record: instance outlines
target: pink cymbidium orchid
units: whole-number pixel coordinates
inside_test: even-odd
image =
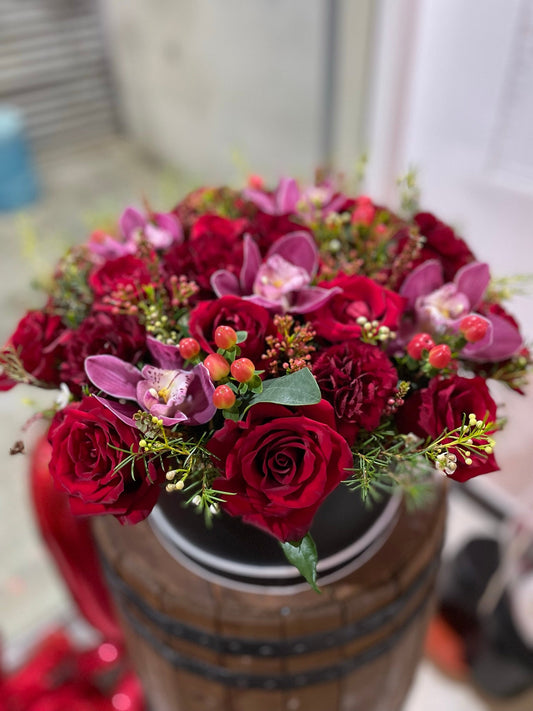
[[[89,248],[95,254],[107,259],[111,259],[136,253],[140,239],[144,237],[154,249],[166,249],[174,243],[181,243],[183,239],[183,232],[181,224],[177,217],[171,213],[152,213],[147,217],[134,207],[128,207],[123,213],[119,221],[119,226],[123,239],[119,240],[101,231],[94,232],[89,241]]]
[[[489,267],[486,263],[474,262],[466,265],[459,269],[452,282],[445,283],[441,264],[435,260],[428,260],[417,267],[405,280],[399,293],[407,299],[407,310],[414,314],[416,330],[426,330],[433,333],[458,332],[461,321],[464,317],[476,311],[480,306],[490,281]],[[519,332],[509,321],[495,314],[480,315],[475,314],[487,321],[487,331],[482,339],[474,343],[466,343],[461,352],[463,356],[473,361],[484,362],[504,360],[515,354],[522,347],[522,338]]]
[[[227,270],[219,270],[211,276],[211,285],[217,296],[233,295],[241,297],[276,313],[294,313],[305,314],[322,306],[341,289],[327,289],[311,286],[311,282],[316,274],[318,266],[318,251],[314,240],[307,232],[297,231],[283,236],[273,244],[263,261],[258,246],[248,234],[244,236],[244,245],[243,264],[239,277]]]
[[[258,207],[262,212],[272,215],[282,215],[290,213],[298,214],[305,220],[315,219],[317,214],[323,217],[332,212],[338,211],[346,202],[346,196],[337,192],[331,182],[326,181],[318,185],[313,185],[301,190],[295,180],[290,178],[281,178],[276,189],[271,193],[255,188],[246,188],[243,192],[243,196]]]
[[[179,423],[190,425],[206,424],[214,415],[216,410],[212,400],[214,387],[206,367],[201,363],[188,370],[183,369],[183,360],[177,347],[162,344],[155,339],[148,338],[148,347],[157,365],[145,365],[142,370],[112,355],[95,355],[86,359],[85,368],[87,375],[93,384],[108,395],[117,398],[119,402],[98,396],[98,400],[112,411],[124,422],[132,426],[137,426],[132,416],[140,409],[144,410],[163,421],[164,426],[172,426]],[[120,402],[121,400],[135,401],[137,405]]]

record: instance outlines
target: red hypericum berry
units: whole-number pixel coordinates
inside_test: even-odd
[[[483,339],[488,329],[488,324],[487,320],[475,314],[470,314],[462,319],[459,325],[459,329],[467,341],[471,343],[477,342]]]
[[[190,337],[186,337],[188,338],[181,339],[178,345],[179,350],[182,357],[187,360],[191,359],[198,355],[200,351],[200,346],[199,342],[195,339]]]
[[[205,358],[204,363],[205,366],[208,370],[212,380],[216,381],[220,380],[228,375],[230,371],[230,366],[227,360],[221,354],[210,354]]]
[[[218,386],[214,391],[212,398],[214,404],[216,408],[221,409],[230,409],[234,405],[236,398],[235,394],[231,388],[227,385],[223,384]]]
[[[228,350],[232,348],[236,345],[237,341],[237,333],[232,327],[223,325],[216,328],[214,335],[214,340],[217,347],[223,349]]]
[[[430,350],[436,345],[430,335],[426,333],[417,333],[410,341],[407,346],[407,352],[409,356],[416,360],[421,359],[423,350]]]
[[[255,372],[255,367],[253,362],[247,358],[240,358],[231,363],[231,374],[239,383],[244,383],[250,380],[253,376]]]
[[[439,369],[445,368],[449,364],[451,360],[451,351],[450,347],[446,344],[441,344],[433,347],[429,352],[428,361],[432,367]]]
[[[247,181],[248,187],[257,190],[262,190],[264,187],[264,180],[260,175],[256,174],[250,174]]]

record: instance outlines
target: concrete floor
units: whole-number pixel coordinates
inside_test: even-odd
[[[30,279],[43,278],[67,244],[82,240],[91,228],[119,214],[125,205],[138,203],[145,194],[157,209],[168,209],[189,186],[175,174],[151,162],[131,145],[113,138],[73,155],[44,161],[41,169],[43,193],[41,201],[20,215],[0,215],[0,291],[3,307],[0,313],[0,343],[5,340],[27,307],[42,304],[42,295],[29,289]],[[50,401],[50,393],[19,387],[0,396],[0,632],[9,654],[14,658],[18,650],[54,620],[72,620],[73,610],[67,595],[49,561],[35,529],[26,486],[27,459],[23,456],[10,457],[7,450],[20,435],[20,429],[34,410],[30,399],[45,407]],[[527,711],[533,708],[533,698],[529,696],[506,705],[491,703],[466,685],[454,683],[443,677],[429,663],[423,662],[404,711],[486,711]],[[512,408],[517,408],[522,428],[504,444],[505,475],[508,479],[511,471],[521,473],[516,489],[522,491],[524,478],[529,475],[531,444],[528,437],[520,437],[520,431],[526,433],[531,400],[515,400]],[[492,531],[495,523],[462,498],[453,497],[447,549],[452,550],[471,533]],[[33,427],[25,438],[28,443],[39,434],[38,427]],[[499,498],[502,489],[493,488],[493,494]],[[519,495],[510,501],[515,506]]]

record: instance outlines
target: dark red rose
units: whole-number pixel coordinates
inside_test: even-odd
[[[450,431],[460,426],[465,416],[467,420],[471,412],[481,421],[487,416],[489,422],[495,422],[497,406],[491,396],[485,381],[482,377],[466,378],[458,376],[447,378],[433,378],[427,388],[415,392],[398,412],[397,421],[400,432],[411,432],[424,439],[428,436],[434,439],[438,437],[446,430]],[[493,454],[480,456],[473,449],[471,453],[472,464],[467,466],[461,456],[457,453],[457,469],[450,478],[463,482],[478,475],[494,471],[499,469]]]
[[[257,242],[263,255],[265,255],[268,250],[278,239],[286,234],[297,231],[311,232],[295,215],[273,215],[257,210],[256,214],[250,218],[248,231],[253,235]]]
[[[206,214],[197,219],[192,227],[189,243],[190,252],[194,263],[195,275],[195,280],[204,289],[210,288],[210,277],[217,269],[226,269],[238,275],[242,265],[243,257],[243,235],[247,226],[247,219],[239,219],[232,220],[211,214]]]
[[[248,337],[240,346],[242,356],[249,358],[256,364],[265,350],[265,339],[267,335],[274,335],[276,331],[268,310],[251,302],[235,296],[228,295],[212,301],[200,302],[190,314],[189,329],[190,335],[198,340],[203,350],[210,353],[216,352],[217,348],[214,342],[214,332],[219,325],[229,325],[237,331],[247,331]]]
[[[421,234],[425,239],[424,245],[417,259],[412,261],[408,267],[410,271],[423,262],[432,259],[438,260],[442,266],[445,282],[450,282],[461,267],[475,260],[475,257],[463,239],[457,236],[451,227],[442,222],[431,213],[422,212],[415,215],[413,219]],[[408,239],[408,229],[403,229],[397,234],[398,244],[397,253],[401,252]],[[408,272],[402,275],[402,280],[406,277]]]
[[[262,403],[251,407],[245,421],[235,422],[228,420],[209,442],[209,449],[218,458],[213,460],[223,475],[212,483],[215,489],[231,493],[223,503],[224,510],[265,531],[281,541],[298,541],[309,531],[314,515],[325,498],[347,475],[345,470],[353,465],[353,458],[346,440],[336,432],[334,413],[330,404],[323,400],[318,405],[300,408],[294,411],[280,405]]]
[[[61,380],[67,384],[73,393],[79,396],[83,385],[88,384],[88,380],[84,369],[84,360],[91,355],[102,354],[113,355],[134,365],[140,360],[145,351],[146,339],[145,330],[134,316],[116,315],[102,311],[94,311],[86,318],[77,329],[66,332],[61,339],[64,346],[64,360],[60,368]]]
[[[377,321],[380,326],[386,326],[394,331],[398,328],[399,320],[405,306],[405,299],[398,294],[381,286],[371,279],[364,276],[349,276],[341,275],[330,281],[325,281],[318,285],[324,288],[332,288],[336,286],[343,288],[343,293],[336,295],[322,307],[308,316],[318,335],[331,342],[340,342],[350,339],[358,338],[361,333],[361,326],[357,321],[359,317],[363,317],[370,321]]]
[[[378,426],[385,410],[387,401],[394,393],[398,380],[398,374],[388,358],[379,347],[355,340],[323,350],[313,366],[313,371],[321,390],[323,397],[333,405],[339,432],[352,444],[360,429],[371,431]]]
[[[193,257],[188,243],[183,243],[179,244],[175,243],[170,248],[162,257],[162,271],[166,282],[173,275],[179,276],[183,275],[192,280],[196,278],[196,272]],[[211,292],[210,286],[208,291]]]
[[[59,367],[63,354],[62,346],[59,341],[61,334],[66,330],[60,317],[56,315],[50,315],[41,311],[28,311],[20,321],[15,331],[9,339],[7,345],[12,347],[19,355],[25,370],[40,381],[48,385],[56,386],[60,384]],[[10,379],[6,374],[1,374],[0,379],[0,389],[7,390],[14,386],[16,382]]]
[[[141,286],[152,281],[150,273],[147,266],[144,261],[132,255],[127,255],[120,257],[107,260],[104,264],[93,271],[89,277],[89,284],[97,297],[102,297],[118,290],[130,289],[132,294],[139,294],[141,290]]]
[[[122,523],[136,523],[146,518],[157,501],[159,493],[159,484],[164,478],[162,472],[157,471],[153,463],[149,463],[147,472],[143,459],[134,460],[133,468],[129,465],[119,468],[126,455],[120,450],[137,451],[140,433],[120,420],[94,397],[85,397],[78,403],[74,403],[57,413],[50,428],[49,439],[52,449],[50,472],[57,487],[69,493],[71,509],[77,515],[113,514]]]

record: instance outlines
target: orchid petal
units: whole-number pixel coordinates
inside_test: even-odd
[[[269,300],[259,295],[249,295],[241,297],[245,300],[249,301],[268,310],[271,313],[275,314],[279,313],[283,313],[286,309],[285,310],[281,301],[277,302]]]
[[[137,425],[132,416],[140,409],[134,405],[112,401],[111,401],[99,396],[93,396],[103,405],[117,416],[124,423],[137,429]]]
[[[141,372],[134,366],[112,355],[94,355],[85,359],[85,371],[91,382],[98,388],[108,394],[118,398],[136,400],[136,388],[137,384],[142,378]]]
[[[281,178],[275,193],[276,209],[276,214],[286,214],[295,211],[300,195],[300,191],[296,182],[293,178]]]
[[[444,281],[442,271],[442,267],[437,260],[427,260],[413,270],[407,277],[400,288],[399,293],[407,299],[407,309],[412,309],[418,297],[425,296],[442,287]]]
[[[180,354],[178,346],[170,344],[165,344],[151,336],[147,338],[147,347],[155,362],[159,368],[173,370],[183,368],[184,360]]]
[[[205,399],[204,406],[200,409],[194,411],[190,416],[190,424],[204,424],[213,418],[216,412],[216,408],[213,403],[212,397],[215,389],[208,370],[201,362],[192,369],[195,377],[190,389],[191,394],[196,407],[199,405],[201,393]]]
[[[177,216],[171,213],[157,213],[154,217],[154,222],[160,229],[169,233],[177,243],[181,243],[183,240],[183,231],[181,223]]]
[[[250,235],[246,234],[244,238],[243,259],[243,263],[240,274],[240,286],[243,294],[252,293],[255,277],[261,265],[261,254],[258,246]]]
[[[162,420],[163,425],[168,426],[172,426],[183,422],[188,420],[187,416],[184,412],[180,411],[176,412],[174,417],[169,417],[163,413],[167,412],[166,411],[168,406],[164,404],[156,404],[151,407],[150,413],[155,416]]]
[[[330,289],[324,289],[320,287],[307,287],[295,292],[291,301],[290,310],[291,313],[305,314],[315,310],[321,307],[337,294],[342,292],[342,287],[334,287]]]
[[[173,236],[165,230],[153,224],[147,223],[144,229],[144,234],[151,246],[155,249],[165,249],[169,247],[173,244],[174,240]]]
[[[213,273],[210,279],[211,286],[216,295],[219,297],[227,295],[241,296],[241,291],[238,278],[232,273],[227,270],[222,269]]]
[[[307,271],[311,278],[315,275],[318,265],[318,249],[313,239],[309,233],[302,231],[297,231],[286,234],[275,242],[270,249],[267,255],[267,259],[275,255],[279,255],[288,262],[301,267]]]
[[[146,218],[142,213],[135,208],[128,206],[122,214],[119,220],[119,224],[121,231],[125,238],[130,238],[135,231],[139,229],[143,229],[146,223]]]
[[[490,271],[487,263],[474,262],[466,265],[460,268],[455,276],[454,281],[458,290],[467,296],[470,302],[471,310],[475,310],[481,301],[490,281]]]
[[[487,317],[492,326],[492,343],[485,347],[479,347],[479,344],[471,344],[470,348],[469,359],[480,362],[496,362],[508,359],[517,353],[523,345],[523,340],[521,334],[515,326],[500,316],[493,314],[487,315]],[[477,349],[471,348],[477,345]]]
[[[274,202],[271,196],[262,191],[248,188],[242,191],[243,197],[254,204],[263,212],[267,214],[275,214]]]

